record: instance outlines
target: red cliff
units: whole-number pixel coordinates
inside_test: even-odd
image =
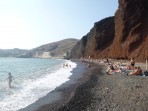
[[[148,0],[119,0],[119,6],[115,14],[115,17],[110,17],[102,20],[94,24],[94,26],[86,36],[84,36],[72,50],[68,57],[70,58],[74,58],[87,57],[89,56],[93,58],[102,58],[106,57],[117,58],[127,59],[132,57],[138,60],[144,60],[148,54],[148,4]]]
[[[148,57],[148,12],[148,1],[146,0],[119,0],[119,7],[115,14],[115,35],[114,40],[111,51],[110,52],[111,57],[118,58],[128,58],[133,57],[140,60],[145,58],[146,54]]]

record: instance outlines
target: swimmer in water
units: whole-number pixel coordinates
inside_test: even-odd
[[[9,88],[13,87],[11,85],[13,77],[14,78],[11,74],[11,72],[8,73],[8,79],[7,77],[8,81]]]

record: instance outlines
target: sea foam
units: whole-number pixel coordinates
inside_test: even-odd
[[[1,101],[0,102],[0,111],[16,111],[22,108],[26,107],[31,104],[38,100],[39,98],[43,97],[65,82],[69,80],[69,78],[72,74],[71,72],[76,66],[76,64],[70,61],[64,61],[67,62],[72,66],[70,67],[63,68],[62,63],[57,71],[56,68],[49,73],[42,77],[41,77],[34,79],[28,79],[23,81],[22,86],[18,91],[17,88],[18,87],[11,88],[13,89],[7,90],[7,96]]]

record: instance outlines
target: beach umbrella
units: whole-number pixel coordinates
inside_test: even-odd
[[[148,63],[147,65],[147,57],[146,60],[146,70],[144,71],[144,75],[147,76],[148,76],[148,72],[147,67]]]
[[[147,77],[148,75],[148,65],[147,61],[148,57],[148,50],[145,51],[146,63],[146,71],[144,72]]]
[[[146,59],[146,72],[147,70],[147,57]]]
[[[148,50],[145,50],[145,54],[146,60],[146,72],[147,70],[147,62],[148,54]]]

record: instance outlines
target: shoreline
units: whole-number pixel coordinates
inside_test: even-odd
[[[97,78],[98,74],[99,76],[103,76],[104,70],[107,68],[103,65],[99,65],[94,63],[90,63],[91,66],[89,71],[87,71],[88,77],[85,81],[86,82],[84,82],[77,87],[75,93],[74,91],[74,96],[66,103],[62,107],[57,110],[58,111],[96,111],[91,109],[90,109],[92,106],[92,102],[95,100],[93,100],[95,96],[91,93],[93,88],[97,85],[98,80],[98,76]],[[97,111],[99,110],[95,110]]]
[[[62,87],[56,88],[56,90],[54,91],[60,92],[60,96],[61,98],[56,101],[49,103],[45,105],[40,105],[42,106],[38,108],[34,111],[114,111],[148,111],[148,105],[147,107],[148,101],[148,91],[147,93],[148,87],[148,79],[147,77],[135,76],[129,76],[118,74],[112,75],[108,75],[105,73],[106,67],[107,66],[91,63],[90,62],[91,66],[90,68],[86,67],[85,71],[79,79],[73,84],[65,85]],[[74,77],[74,73],[71,78],[71,79]],[[29,111],[27,110],[21,110],[24,111]],[[80,63],[81,67],[82,63]],[[76,69],[75,70],[77,73]]]
[[[87,67],[83,65],[79,62],[75,62],[77,65],[78,66],[71,71],[72,75],[68,78],[70,78],[70,80],[64,83],[60,86],[56,88],[52,91],[50,92],[45,96],[37,100],[35,103],[31,104],[28,106],[17,111],[43,111],[47,110],[50,105],[51,108],[49,109],[53,110],[55,106],[56,108],[58,103],[59,107],[62,104],[70,98],[70,96],[72,96],[72,92],[74,92],[75,88],[80,84],[82,84],[80,83],[84,81],[79,79],[85,75],[86,68]],[[56,106],[53,105],[56,103]],[[71,92],[71,95],[70,94]]]
[[[75,95],[80,95],[79,93],[77,94],[79,87],[81,87],[84,83],[85,85],[87,81],[92,80],[91,78],[94,76],[94,71],[97,72],[100,70],[101,72],[102,68],[102,67],[97,65],[93,63],[91,63],[90,62],[91,66],[89,69],[88,66],[85,65],[85,71],[86,72],[83,72],[81,77],[75,81],[75,83],[71,85],[69,85],[65,87],[60,87],[60,90],[62,90],[61,95],[62,98],[57,101],[53,102],[53,103],[41,106],[39,109],[35,110],[36,111],[65,111],[67,110],[63,109],[74,97],[75,99]],[[69,110],[72,111],[79,111],[79,107],[77,110],[72,110],[73,108]],[[80,63],[80,65],[84,65],[85,64]],[[74,73],[73,76],[75,76]],[[87,94],[86,91],[85,94]],[[73,78],[72,76],[71,78]],[[86,100],[85,98],[84,100]],[[77,102],[76,100],[75,102]],[[68,109],[67,111],[69,111]],[[64,89],[65,88],[67,89]]]

